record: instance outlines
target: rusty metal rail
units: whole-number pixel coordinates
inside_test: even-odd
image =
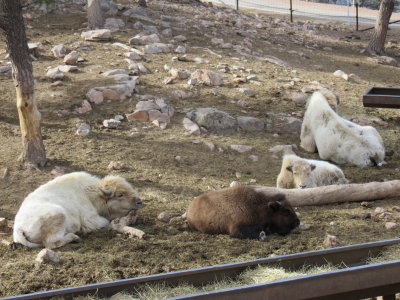
[[[258,266],[279,265],[288,269],[296,269],[306,265],[320,266],[328,263],[345,267],[361,265],[367,256],[379,254],[384,247],[400,243],[400,239],[388,240],[328,249],[293,254],[275,257],[208,267],[147,276],[101,283],[41,292],[5,298],[2,300],[45,299],[53,297],[61,297],[65,299],[72,299],[72,297],[95,294],[101,297],[111,296],[120,291],[131,291],[144,284],[160,282],[164,282],[170,285],[176,285],[183,282],[199,286],[218,280],[226,278],[234,278],[246,269]],[[400,290],[400,262],[396,262],[397,270],[392,263],[376,266],[365,266],[322,274],[275,282],[261,285],[245,287],[218,292],[201,294],[196,296],[189,296],[195,299],[218,299],[241,299],[233,295],[237,293],[249,299],[312,299],[315,295],[308,290],[315,290],[315,281],[319,286],[319,281],[332,288],[327,288],[316,289],[321,291],[330,292],[335,291],[338,280],[348,281],[347,285],[358,282],[358,278],[363,278],[364,274],[371,274],[375,271],[378,277],[373,280],[364,281],[360,282],[360,289],[365,290],[369,287],[375,287],[374,283],[381,285],[384,278],[389,277],[389,282],[394,282],[395,288],[381,286],[378,295],[387,295],[386,291],[391,294]],[[283,289],[292,290],[294,297],[276,298],[272,291]],[[307,291],[304,298],[300,298],[298,285]],[[267,289],[272,298],[264,297]],[[336,289],[340,292],[350,293],[346,290]],[[357,299],[355,298],[338,298],[337,299]],[[350,280],[350,276],[358,277]],[[308,280],[314,283],[309,285]],[[178,299],[186,299],[184,296]],[[341,278],[342,274],[347,277]],[[366,284],[361,287],[361,283]],[[329,297],[325,299],[335,299]],[[369,271],[371,267],[373,271]]]

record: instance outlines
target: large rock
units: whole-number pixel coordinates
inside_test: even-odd
[[[388,56],[374,56],[376,57],[371,57],[367,58],[367,60],[377,64],[388,65],[397,67],[398,65],[398,63],[396,59]]]
[[[239,128],[245,131],[258,131],[263,130],[265,125],[263,121],[257,118],[253,117],[243,116],[239,116],[237,119]]]
[[[270,114],[268,120],[267,118],[266,127],[266,131],[270,133],[286,133],[299,134],[301,129],[302,122],[300,119],[293,117],[289,117],[284,114]]]
[[[166,53],[170,53],[172,51],[173,47],[173,45],[172,44],[156,43],[152,43],[154,44],[149,44],[145,46],[144,51],[145,53],[150,54]]]
[[[57,80],[65,78],[64,77],[64,73],[60,71],[58,67],[56,67],[48,70],[46,74],[47,77],[53,80]]]
[[[195,122],[200,126],[205,127],[208,131],[212,132],[216,132],[227,133],[237,131],[238,123],[236,119],[227,113],[214,108],[199,108],[195,111],[187,113],[187,118]]]
[[[72,51],[64,57],[64,63],[68,65],[74,65],[78,62],[79,56],[78,52],[74,51]]]
[[[51,50],[51,51],[56,58],[60,58],[64,57],[67,51],[67,50],[63,44],[61,44],[54,46]]]
[[[222,75],[212,71],[203,69],[196,69],[191,75],[191,79],[196,79],[198,83],[201,83],[206,85],[215,86],[219,86],[223,85],[223,79]]]
[[[86,40],[94,41],[109,40],[111,39],[111,31],[108,29],[95,29],[97,30],[93,30],[82,32],[81,37],[82,37]]]
[[[161,40],[157,34],[146,35],[138,34],[129,40],[129,44],[134,45],[144,45],[156,43],[160,43]]]

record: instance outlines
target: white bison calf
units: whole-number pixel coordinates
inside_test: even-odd
[[[382,139],[376,129],[370,126],[361,126],[351,122],[341,117],[331,108],[322,92],[314,92],[310,99],[308,100],[307,107],[301,129],[301,147],[310,152],[318,152],[321,159],[330,160],[338,164],[351,164],[362,167],[367,166],[376,165],[380,166],[384,164],[385,151]]]
[[[141,201],[138,197],[137,193],[125,179],[119,176],[110,175],[101,179],[84,172],[74,172],[56,178],[39,187],[25,198],[15,218],[13,235],[14,243],[19,243],[31,248],[43,246],[50,249],[60,247],[66,244],[79,239],[75,232],[90,232],[107,226],[112,219],[126,215],[131,211],[140,207]]]
[[[348,181],[340,168],[328,162],[317,160],[310,160],[299,157],[296,155],[290,154],[283,157],[281,170],[277,180],[277,188],[311,188],[321,186],[336,184],[347,184]]]

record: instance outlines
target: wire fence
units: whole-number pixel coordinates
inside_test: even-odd
[[[336,4],[330,3],[319,3],[306,0],[212,0],[215,2],[234,7],[237,9],[244,8],[256,9],[266,11],[286,14],[290,14],[291,21],[297,16],[322,18],[346,22],[355,24],[355,29],[359,31],[359,24],[365,25],[363,30],[367,30],[372,28],[378,15],[378,10],[365,7],[359,7],[358,3],[354,0],[336,0]],[[391,17],[391,23],[396,24],[400,22],[400,13],[394,12]]]

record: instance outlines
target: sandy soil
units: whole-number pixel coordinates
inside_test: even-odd
[[[50,50],[56,44],[63,43],[67,46],[78,40],[86,18],[84,12],[61,16],[51,14],[29,22],[28,40],[44,44],[41,55],[34,65],[38,103],[42,116],[42,127],[49,165],[40,170],[24,170],[17,161],[21,143],[13,83],[9,77],[0,77],[1,100],[0,104],[0,169],[8,169],[8,175],[0,181],[2,196],[0,202],[0,216],[12,220],[21,202],[28,193],[52,178],[51,170],[57,165],[71,171],[83,170],[102,176],[108,173],[107,167],[110,161],[123,161],[127,168],[115,172],[127,177],[140,192],[145,202],[136,226],[148,234],[145,240],[130,239],[109,229],[104,229],[89,235],[83,235],[80,243],[68,245],[58,250],[63,262],[56,265],[38,265],[33,261],[39,250],[11,250],[0,243],[0,297],[130,277],[325,248],[322,243],[327,232],[336,235],[343,245],[393,238],[399,235],[400,229],[386,230],[383,221],[374,216],[374,209],[379,206],[389,209],[398,204],[398,199],[375,201],[366,209],[358,203],[298,208],[302,222],[312,225],[308,231],[296,231],[286,237],[271,235],[266,242],[232,239],[222,235],[213,236],[187,231],[184,224],[166,224],[155,219],[160,212],[167,211],[174,216],[181,215],[192,198],[205,191],[226,187],[235,179],[248,184],[252,178],[260,185],[274,186],[281,160],[272,156],[267,149],[279,144],[299,144],[299,134],[247,133],[240,132],[229,135],[207,134],[199,137],[188,136],[181,123],[185,112],[198,107],[215,107],[237,116],[244,115],[264,118],[270,113],[284,113],[303,112],[305,107],[290,100],[289,94],[314,85],[314,80],[332,89],[341,96],[340,113],[345,116],[378,117],[389,123],[387,127],[375,125],[382,136],[387,150],[394,153],[383,168],[361,168],[342,166],[346,176],[354,183],[399,179],[399,111],[391,109],[367,109],[362,106],[362,95],[370,86],[399,86],[398,68],[371,63],[361,51],[368,42],[371,32],[353,33],[346,25],[316,20],[302,20],[290,25],[284,16],[257,15],[259,22],[252,12],[243,12],[234,19],[219,8],[150,1],[148,12],[156,21],[161,15],[170,15],[174,35],[182,34],[187,36],[188,58],[202,57],[210,62],[204,64],[171,61],[174,54],[147,55],[145,64],[153,73],[141,75],[137,94],[123,102],[104,102],[93,107],[93,111],[85,115],[69,114],[60,116],[55,112],[61,109],[72,110],[79,105],[90,88],[111,83],[99,74],[110,69],[127,68],[122,55],[124,51],[107,42],[91,43],[92,51],[78,51],[86,61],[78,65],[80,72],[67,74],[62,86],[52,87],[50,81],[43,79],[47,67],[63,63],[52,56]],[[214,87],[195,87],[200,96],[189,99],[178,99],[171,95],[174,90],[187,89],[185,80],[166,86],[162,82],[168,75],[162,67],[166,64],[182,69],[204,68],[216,71],[216,66],[222,62],[231,66],[231,72],[224,73],[226,85],[218,88],[219,96],[213,94]],[[102,121],[115,115],[132,112],[141,96],[147,94],[163,97],[176,111],[170,126],[165,131],[148,123],[123,122],[117,130],[103,128]],[[252,51],[245,56],[230,49],[222,49],[209,43],[212,37],[220,37],[234,45],[244,43]],[[113,35],[115,42],[125,43],[139,31],[132,27],[134,20],[124,19],[127,27]],[[234,75],[244,75],[234,65],[252,70],[259,80],[238,85],[233,83]],[[93,133],[87,137],[76,136],[75,131],[78,118],[92,125]],[[363,83],[352,83],[332,75],[338,69],[361,76]],[[273,55],[287,62],[290,67],[286,69],[256,58]],[[230,143],[254,146],[252,152],[241,154],[229,149]],[[256,96],[249,99],[238,91],[239,86],[254,89]],[[387,54],[395,57],[400,55],[399,47],[393,42]],[[6,65],[4,40],[0,41],[1,65]],[[210,151],[203,142],[210,141],[225,151]],[[399,41],[399,32],[390,30],[388,40]],[[298,155],[313,158],[318,156],[298,149]],[[214,26],[204,27],[200,20],[217,21]],[[372,218],[363,220],[360,216],[371,212]],[[249,159],[251,153],[260,159],[255,163]],[[400,216],[396,211],[389,221],[396,221]],[[211,49],[222,57],[206,52],[203,47]],[[130,137],[131,132],[141,132],[140,137]],[[4,233],[1,238],[11,240],[10,233]],[[349,34],[361,39],[348,39]],[[238,171],[242,178],[235,178]],[[174,157],[181,156],[179,163]]]

